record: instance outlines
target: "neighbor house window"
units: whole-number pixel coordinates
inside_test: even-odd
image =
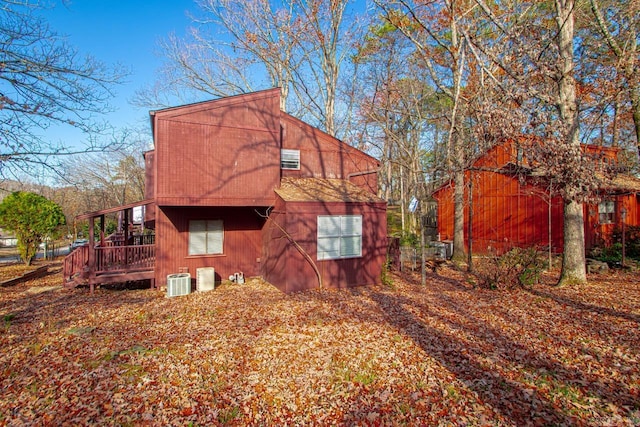
[[[609,224],[614,222],[615,205],[614,201],[609,200],[607,201],[603,201],[599,203],[598,211],[599,213],[599,223],[604,224]]]
[[[300,150],[288,149],[281,149],[281,169],[296,170],[300,170]]]
[[[188,251],[189,255],[198,255],[219,254],[223,254],[223,245],[224,229],[222,220],[193,220],[189,222],[189,244]]]
[[[318,216],[317,221],[317,259],[322,260],[359,257],[362,255],[362,216],[358,215],[344,215],[342,216]]]

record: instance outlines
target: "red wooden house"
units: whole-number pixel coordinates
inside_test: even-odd
[[[492,249],[502,251],[512,247],[551,246],[555,253],[563,252],[563,200],[558,196],[550,193],[543,180],[533,178],[536,168],[527,161],[527,144],[510,141],[494,147],[476,160],[465,176],[466,182],[472,182],[472,240],[474,253],[486,253]],[[622,224],[624,214],[625,225],[640,225],[640,180],[632,176],[620,174],[613,179],[606,179],[603,173],[599,203],[584,204],[585,244],[587,251],[595,247],[610,244],[614,228]],[[432,193],[438,204],[437,223],[441,241],[453,239],[453,215],[454,209],[452,184],[445,184]],[[615,165],[618,160],[619,149],[585,145],[583,149],[592,153],[598,153],[599,162]],[[465,194],[465,246],[468,241],[469,220],[468,189]]]
[[[109,242],[91,243],[84,251],[91,255],[77,255],[75,260],[68,259],[65,276],[72,283],[82,281],[97,284],[112,281],[124,281],[137,276],[152,277],[157,285],[164,285],[171,274],[189,272],[193,278],[198,268],[214,267],[218,282],[240,271],[245,276],[260,276],[286,292],[322,286],[343,287],[379,282],[386,249],[386,203],[377,197],[377,160],[280,110],[280,89],[264,91],[151,112],[151,120],[155,149],[145,154],[146,176],[146,200],[145,227],[154,230],[153,261],[145,270],[126,266],[98,271],[96,260]],[[93,227],[95,218],[101,218],[106,212],[100,211],[84,215]],[[124,224],[128,223],[130,215],[126,213]]]

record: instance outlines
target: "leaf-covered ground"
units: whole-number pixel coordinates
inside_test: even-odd
[[[260,280],[250,279],[246,285],[224,285],[213,291],[168,299],[158,290],[98,290],[92,296],[87,289],[62,290],[60,273],[0,290],[0,424],[10,425],[380,425],[640,425],[640,280],[637,272],[592,276],[589,285],[559,288],[540,283],[531,290],[495,291],[472,289],[461,273],[445,268],[437,275],[428,275],[428,285],[422,288],[417,277],[392,276],[393,286],[372,286],[340,291],[319,290],[286,295]]]

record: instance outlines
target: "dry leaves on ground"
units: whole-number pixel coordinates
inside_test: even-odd
[[[394,286],[369,286],[346,290],[322,290],[286,295],[258,279],[250,279],[246,285],[224,285],[213,291],[172,298],[153,290],[121,291],[53,288],[62,280],[58,274],[0,290],[0,388],[0,424],[87,425],[421,425],[640,425],[640,332],[640,283],[636,273],[594,276],[588,285],[562,288],[541,284],[530,290],[503,292],[473,289],[461,273],[445,268],[437,275],[429,275],[427,287],[419,286],[419,278],[394,276]]]

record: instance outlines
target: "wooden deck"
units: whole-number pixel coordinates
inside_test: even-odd
[[[89,245],[82,246],[76,249],[65,258],[63,270],[64,285],[70,287],[81,285],[88,285],[93,289],[97,285],[109,283],[116,283],[150,279],[154,279],[155,257],[155,244],[148,244],[124,246],[108,244],[91,249]]]

